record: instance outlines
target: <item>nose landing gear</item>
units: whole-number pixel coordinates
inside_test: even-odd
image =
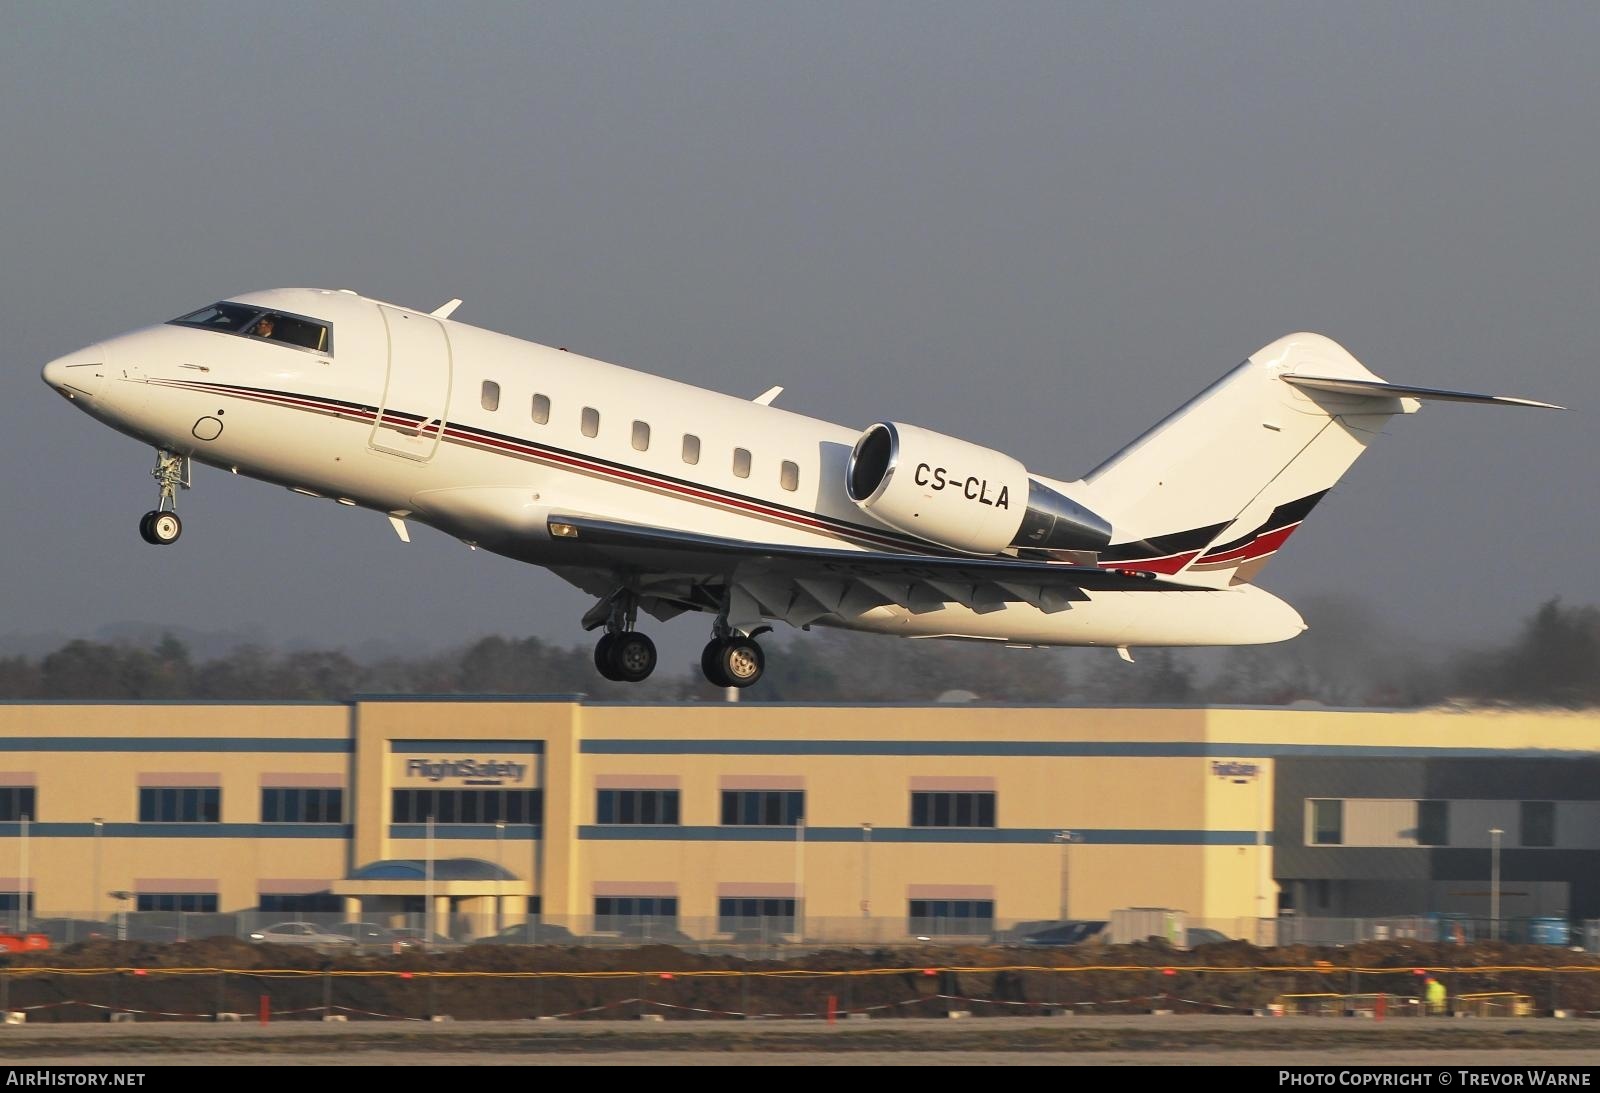
[[[141,518],[139,528],[141,536],[146,542],[156,545],[168,545],[177,541],[182,531],[182,523],[175,511],[176,490],[191,487],[191,467],[189,457],[158,449],[156,467],[152,473],[161,490],[157,509],[148,512]]]

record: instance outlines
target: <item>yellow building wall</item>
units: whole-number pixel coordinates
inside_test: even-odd
[[[1435,710],[1407,712],[1257,709],[1019,709],[955,705],[926,708],[786,707],[727,702],[654,707],[537,700],[368,700],[352,705],[0,704],[1,771],[34,776],[39,804],[25,852],[38,915],[109,915],[108,890],[131,890],[141,878],[215,879],[223,911],[255,905],[262,880],[341,878],[367,862],[425,856],[425,840],[390,836],[391,740],[539,743],[537,774],[545,805],[540,839],[435,839],[435,857],[472,857],[502,864],[541,896],[547,917],[586,919],[599,885],[673,884],[684,920],[715,917],[720,884],[802,885],[806,920],[860,920],[865,896],[872,920],[902,930],[914,888],[969,885],[990,890],[1001,923],[1058,917],[1065,871],[1071,917],[1104,918],[1123,907],[1164,907],[1210,922],[1276,913],[1270,849],[1256,844],[1271,828],[1274,754],[1287,747],[1472,749],[1594,754],[1600,720],[1594,713]],[[344,780],[350,838],[275,838],[259,834],[261,777],[264,773],[338,775]],[[677,779],[683,826],[702,838],[581,839],[581,829],[594,825],[597,779],[630,776]],[[139,775],[214,773],[223,792],[218,834],[189,838],[112,835],[115,825],[137,824]],[[764,777],[804,784],[807,837],[799,848],[790,829],[753,841],[719,834],[723,779]],[[911,792],[915,779],[990,779],[998,797],[996,829],[959,832],[911,828]],[[0,891],[15,890],[25,854],[16,825],[0,826]],[[1090,841],[1063,845],[1054,831],[1087,831]],[[1248,777],[1217,772],[1217,763],[1255,767]],[[328,751],[268,751],[296,741]],[[95,840],[93,817],[107,825]]]
[[[348,740],[349,708],[341,704],[219,705],[154,703],[148,704],[0,704],[0,740],[24,742],[28,750],[8,750],[0,758],[0,770],[35,774],[38,815],[32,818],[26,852],[37,917],[63,916],[106,919],[117,909],[133,909],[107,895],[114,891],[134,892],[141,880],[215,880],[220,910],[255,906],[259,879],[337,879],[346,869],[347,847],[343,838],[267,838],[221,832],[259,824],[262,773],[311,773],[347,777],[350,756],[343,752],[269,752],[257,747],[300,741],[343,743]],[[119,835],[118,826],[137,824],[141,774],[216,774],[221,793],[220,835],[197,838]],[[0,887],[14,892],[23,853],[20,834],[0,840]],[[143,750],[158,740],[190,741],[209,750]],[[74,833],[58,836],[43,834],[69,824]],[[130,751],[110,751],[119,739],[128,739]],[[82,749],[94,737],[97,750]],[[103,822],[97,839],[94,818]],[[63,750],[50,750],[57,739]]]

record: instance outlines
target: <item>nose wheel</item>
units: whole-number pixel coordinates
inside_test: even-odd
[[[750,638],[736,635],[722,638],[713,638],[705,647],[701,656],[701,669],[707,680],[716,686],[746,688],[758,682],[764,671],[764,654],[758,643]]]
[[[176,490],[190,488],[191,471],[188,457],[158,449],[156,467],[152,473],[160,488],[158,507],[142,516],[139,527],[141,538],[154,545],[168,545],[177,541],[182,532],[182,523],[175,511]]]
[[[167,545],[177,541],[182,531],[182,522],[175,512],[170,511],[154,510],[142,517],[139,525],[141,537],[148,543],[155,545]]]

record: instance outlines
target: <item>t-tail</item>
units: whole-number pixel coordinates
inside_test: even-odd
[[[1392,415],[1414,413],[1424,399],[1561,409],[1530,400],[1400,385],[1382,381],[1336,342],[1315,333],[1298,333],[1282,338],[1256,353],[1078,482],[1065,485],[1071,495],[1112,522],[1112,541],[1098,556],[1102,567],[1157,572],[1196,586],[1219,587],[1250,582],[1380,432]]]

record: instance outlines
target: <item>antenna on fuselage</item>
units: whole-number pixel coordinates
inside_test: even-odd
[[[460,298],[452,299],[429,313],[433,317],[440,319],[448,319],[463,302]]]

